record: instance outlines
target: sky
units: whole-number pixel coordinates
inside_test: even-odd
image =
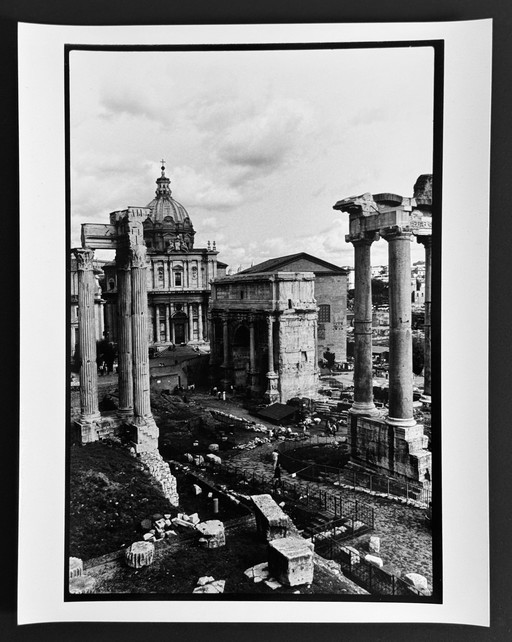
[[[235,270],[274,257],[304,251],[337,265],[353,265],[353,247],[344,241],[348,228],[348,214],[332,210],[336,201],[356,194],[390,192],[410,197],[418,175],[432,172],[433,112],[433,50],[429,47],[408,48],[298,51],[120,52],[71,51],[70,58],[71,223],[71,247],[79,246],[81,223],[109,223],[108,212],[130,206],[145,206],[153,199],[163,158],[173,197],[186,208],[196,231],[195,247],[206,247],[207,240],[216,241],[219,259]],[[387,243],[382,240],[372,245],[372,264],[387,264]],[[412,242],[412,261],[424,259],[422,245]],[[111,254],[97,251],[98,258],[112,258]]]

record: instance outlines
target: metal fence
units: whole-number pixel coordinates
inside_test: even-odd
[[[367,561],[359,554],[346,548],[334,535],[326,537],[313,536],[316,552],[323,557],[334,560],[339,564],[344,575],[372,594],[390,596],[402,596],[406,597],[426,595],[397,576]]]
[[[300,441],[285,440],[278,446],[281,464],[290,472],[295,473],[303,479],[321,481],[326,481],[331,483],[348,484],[354,489],[361,488],[391,496],[404,498],[407,502],[411,500],[428,505],[432,497],[431,483],[427,482],[422,485],[395,479],[386,476],[350,468],[340,468],[318,463],[308,464],[290,452],[302,448],[313,446],[332,444],[336,442],[336,437],[316,435]]]
[[[332,515],[333,520],[344,518],[347,522],[346,535],[351,537],[356,531],[361,533],[365,530],[374,530],[374,511],[373,507],[361,501],[339,495],[322,488],[318,484],[300,480],[292,480],[284,477],[280,482],[279,492],[283,497],[302,505],[311,511],[322,512],[327,512]],[[273,489],[273,477],[271,473],[261,470],[261,467],[249,465],[231,461],[224,461],[220,463],[209,462],[208,466],[217,472],[221,472],[238,480],[243,480],[256,486],[261,490],[271,493]]]

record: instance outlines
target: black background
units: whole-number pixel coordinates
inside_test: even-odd
[[[207,639],[213,641],[263,640],[267,642],[291,640],[345,640],[406,641],[508,640],[512,639],[512,593],[510,551],[512,511],[511,489],[512,423],[509,415],[512,386],[511,368],[512,358],[510,288],[511,270],[512,209],[508,201],[508,188],[512,180],[511,135],[512,103],[512,3],[508,0],[434,0],[419,2],[415,0],[317,0],[313,2],[262,0],[252,2],[185,0],[179,3],[169,0],[71,2],[67,0],[18,0],[14,2],[0,0],[0,105],[1,213],[2,247],[0,336],[2,340],[0,451],[0,640],[28,641],[51,640],[85,641],[178,640],[185,642]],[[103,25],[132,24],[206,24],[332,22],[400,22],[470,20],[484,18],[494,19],[491,176],[490,345],[489,395],[491,544],[491,629],[450,625],[414,624],[395,625],[387,624],[306,625],[302,624],[107,624],[81,623],[16,626],[17,481],[18,473],[18,408],[14,401],[18,394],[19,315],[18,250],[20,241],[18,230],[18,160],[16,26],[17,21],[51,24]],[[468,319],[473,307],[483,304],[467,295]],[[468,265],[466,277],[469,293],[472,274]],[[474,342],[488,341],[487,337],[473,337]],[[44,580],[39,580],[41,593],[45,591]],[[37,530],[35,526],[34,543],[37,547]],[[460,599],[465,599],[462,585]],[[462,539],[471,534],[460,533]]]

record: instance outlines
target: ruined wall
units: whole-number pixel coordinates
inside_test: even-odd
[[[351,450],[351,455],[354,459],[362,464],[367,465],[387,475],[408,480],[421,482],[425,480],[426,469],[431,477],[431,453],[426,450],[428,439],[423,433],[423,426],[419,424],[407,428],[388,425],[385,420],[351,415],[350,419],[351,423],[348,438]]]
[[[316,314],[306,313],[296,313],[292,314],[284,314],[279,317],[278,340],[278,363],[280,401],[284,403],[292,397],[301,396],[311,396],[315,394],[318,387],[318,379],[316,363],[315,329],[316,323]]]
[[[335,353],[337,361],[346,361],[346,322],[347,300],[347,277],[343,275],[317,276],[315,280],[315,297],[318,306],[329,305],[329,321],[325,320],[320,316],[318,322],[318,346],[319,358],[322,357],[324,351],[329,347],[330,351]]]

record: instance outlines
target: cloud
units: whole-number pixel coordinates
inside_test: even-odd
[[[272,172],[283,164],[293,152],[297,152],[311,122],[310,113],[305,106],[297,101],[285,100],[274,100],[262,110],[255,113],[250,113],[230,127],[219,139],[218,154],[221,160],[230,165],[248,170],[248,174],[242,174],[238,176],[238,180],[256,175],[264,175]]]

